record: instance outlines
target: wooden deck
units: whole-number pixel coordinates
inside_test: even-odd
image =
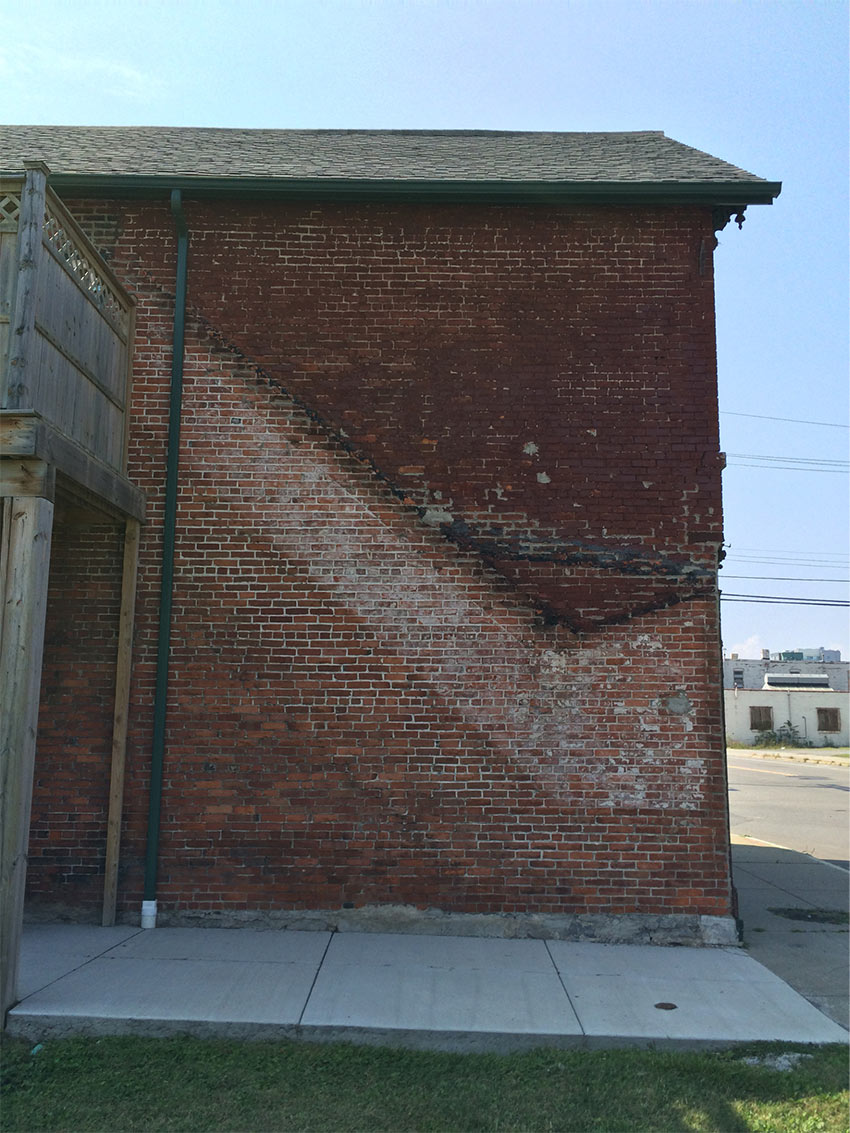
[[[18,176],[0,179],[0,596],[3,600],[0,633],[0,985],[2,1015],[15,1003],[53,519],[56,494],[125,526],[125,560],[117,672],[104,917],[114,916],[114,883],[117,861],[139,526],[144,517],[144,496],[126,477],[134,324],[133,300],[47,185],[47,167],[35,162]]]

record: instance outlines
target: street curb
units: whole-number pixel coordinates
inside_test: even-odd
[[[778,849],[809,858],[815,864],[837,870],[846,877],[848,873],[846,869],[831,862],[816,857],[812,854],[779,844],[771,842],[748,835],[730,832],[730,847],[734,855],[734,846],[749,845],[755,845]],[[734,842],[735,838],[746,841]]]
[[[727,757],[732,754],[743,755],[756,758],[771,760],[784,759],[794,762],[809,763],[850,768],[850,759],[837,756],[817,755],[804,754],[799,751],[771,750],[756,750],[748,748],[739,748],[727,747],[726,751]]]

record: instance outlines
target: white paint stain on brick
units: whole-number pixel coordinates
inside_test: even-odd
[[[353,611],[376,640],[383,670],[396,658],[427,690],[432,712],[462,718],[474,744],[491,753],[497,778],[531,775],[540,794],[562,800],[570,812],[580,797],[603,798],[613,807],[641,805],[651,790],[653,807],[698,810],[704,803],[704,768],[701,760],[669,770],[683,744],[672,736],[666,744],[667,773],[654,775],[656,755],[643,749],[638,736],[663,731],[658,701],[639,709],[617,705],[616,716],[639,716],[640,728],[625,728],[613,751],[600,748],[615,741],[595,733],[592,705],[611,693],[599,685],[600,664],[609,656],[634,652],[635,645],[657,647],[649,634],[633,640],[625,629],[617,642],[602,639],[560,652],[541,646],[531,610],[505,602],[480,579],[480,566],[437,541],[425,522],[418,530],[410,511],[391,498],[367,470],[353,468],[346,456],[321,440],[299,410],[281,399],[273,407],[258,402],[240,436],[240,461],[234,469],[222,453],[217,502],[245,515],[252,546],[263,545],[265,563],[279,561],[282,579],[292,563],[339,606]],[[186,398],[186,429],[214,437],[221,421],[220,395]],[[514,816],[501,816],[509,841],[511,823],[528,821],[521,807]],[[279,443],[290,431],[303,437],[295,447]],[[270,605],[268,633],[274,633],[278,616]],[[432,520],[438,516],[452,517],[446,509],[428,508]],[[244,512],[256,487],[257,511]],[[368,706],[369,689],[350,700]],[[282,487],[272,498],[266,489],[270,482]],[[447,780],[446,791],[462,789]],[[374,676],[377,686],[390,677]],[[334,694],[345,701],[345,687]]]

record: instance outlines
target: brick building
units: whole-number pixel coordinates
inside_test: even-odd
[[[159,923],[234,923],[260,916],[274,923],[407,928],[451,922],[451,931],[543,932],[611,939],[732,940],[716,569],[722,540],[712,273],[715,232],[750,204],[769,204],[780,187],[656,133],[588,134],[40,128],[2,128],[3,171],[46,162],[50,185],[136,302],[126,476],[147,499],[138,564],[120,850],[113,899],[118,918],[138,919],[141,900],[155,901]],[[61,492],[55,500],[27,878],[30,911],[97,918],[103,900],[110,790],[114,801],[115,657],[119,649],[124,523]],[[179,457],[169,505],[168,452],[179,417]]]

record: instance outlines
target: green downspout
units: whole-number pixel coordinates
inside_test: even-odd
[[[178,464],[182,403],[184,340],[188,253],[188,229],[182,207],[181,191],[177,188],[171,192],[171,207],[177,235],[177,262],[173,330],[173,339],[163,533],[160,610],[156,671],[149,807],[142,913],[142,928],[153,928],[156,924],[157,873],[168,687],[178,483]]]

